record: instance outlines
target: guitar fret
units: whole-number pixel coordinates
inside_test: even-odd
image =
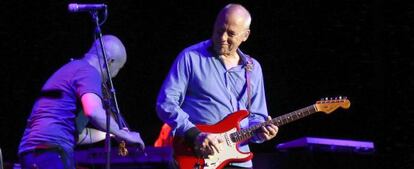
[[[310,108],[313,108],[313,105],[312,107],[308,107],[307,111],[310,115],[312,112],[310,112]]]
[[[277,126],[283,125],[281,123],[281,122],[280,118],[277,118]]]
[[[283,115],[281,119],[282,125],[286,123],[285,119],[286,120],[287,119],[283,117],[285,116]]]
[[[239,131],[237,134],[237,141],[240,141],[241,139],[241,135]]]
[[[294,115],[296,116],[295,119],[300,119],[300,116],[301,112],[298,112],[298,113]]]

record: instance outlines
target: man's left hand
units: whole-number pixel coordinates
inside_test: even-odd
[[[278,127],[276,125],[272,124],[267,124],[269,125],[263,126],[259,129],[257,131],[256,135],[259,139],[263,141],[267,141],[273,138],[277,135],[278,131]],[[268,121],[272,119],[269,115],[268,117]]]

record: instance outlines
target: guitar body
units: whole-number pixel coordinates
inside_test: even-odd
[[[219,152],[214,151],[214,154],[207,157],[199,157],[195,152],[192,146],[188,146],[182,138],[175,137],[173,143],[174,154],[174,158],[177,162],[180,169],[192,169],[196,168],[201,169],[220,169],[224,167],[231,162],[242,162],[247,161],[252,159],[254,153],[246,153],[239,151],[238,146],[238,142],[233,142],[230,138],[230,134],[240,130],[239,122],[243,119],[247,117],[249,113],[245,110],[241,110],[231,114],[221,121],[213,125],[198,125],[196,126],[200,131],[205,132],[218,134],[224,142],[220,143],[219,148]]]

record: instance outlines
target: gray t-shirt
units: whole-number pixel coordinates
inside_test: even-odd
[[[26,151],[43,148],[53,147],[57,146],[63,148],[69,155],[73,155],[73,149],[75,145],[77,135],[75,123],[75,119],[78,111],[82,108],[80,100],[82,95],[88,93],[94,93],[102,98],[101,83],[101,77],[98,71],[87,62],[83,60],[75,60],[66,64],[53,74],[44,85],[39,96],[35,102],[31,114],[28,119],[27,123],[19,148],[18,153],[20,154]]]

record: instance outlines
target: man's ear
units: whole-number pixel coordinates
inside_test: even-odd
[[[114,61],[114,59],[107,59],[108,66],[112,66],[111,65]],[[106,67],[106,66],[104,62],[102,64],[103,69],[104,68]]]
[[[109,66],[116,61],[114,60],[116,59],[110,58],[109,58],[108,57],[107,62]],[[105,64],[104,62],[103,64]]]
[[[243,35],[243,42],[245,42],[248,38],[250,34],[250,30],[246,30],[244,34]]]

